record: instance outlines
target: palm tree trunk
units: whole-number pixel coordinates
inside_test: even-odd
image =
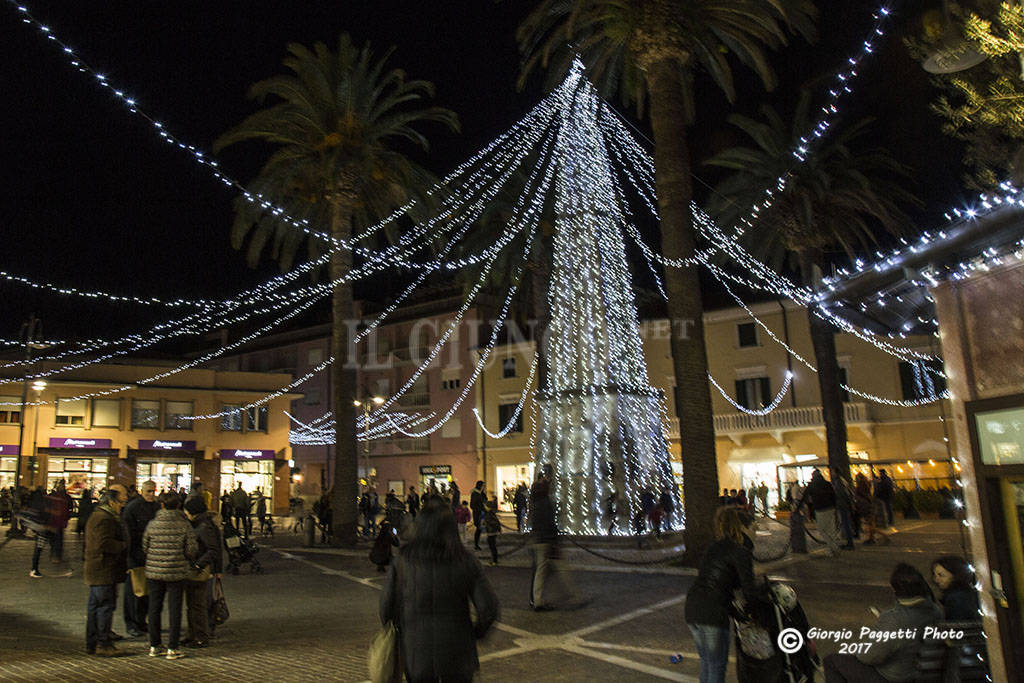
[[[684,481],[684,501],[686,532],[686,563],[696,564],[713,540],[713,521],[718,495],[717,464],[710,387],[707,376],[707,359],[704,341],[702,295],[697,268],[665,268],[664,276],[671,329],[670,342],[676,383],[674,389],[676,415],[679,419]],[[661,226],[662,253],[671,260],[691,257],[696,250],[690,205],[692,190],[682,82],[677,61],[665,59],[652,64],[646,74],[650,92],[650,111],[654,142],[655,177]]]
[[[331,496],[334,533],[332,538],[335,545],[354,546],[357,539],[358,445],[356,439],[356,413],[354,403],[356,396],[356,357],[350,355],[350,334],[354,327],[351,323],[353,316],[353,295],[351,283],[334,284],[332,295],[331,353],[334,359],[331,370],[333,392],[332,403],[335,420],[334,475]],[[348,239],[351,234],[351,218],[337,200],[331,200],[331,234],[336,239]],[[336,282],[350,272],[352,265],[352,251],[339,249],[332,253],[329,264],[331,280]]]
[[[850,464],[847,446],[847,433],[839,369],[836,352],[834,330],[829,322],[814,314],[813,308],[808,307],[808,315],[811,339],[815,357],[826,436],[827,456],[830,468],[835,468],[843,478],[850,480]],[[810,255],[801,252],[800,257],[802,276],[805,284],[814,287],[813,267],[814,263]]]

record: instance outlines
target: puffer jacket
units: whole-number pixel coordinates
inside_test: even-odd
[[[199,549],[195,564],[200,567],[209,566],[214,574],[222,573],[223,569],[222,553],[222,535],[220,530],[214,522],[212,513],[208,511],[200,514],[193,519],[192,523],[197,537]]]
[[[685,619],[688,624],[698,624],[729,628],[730,609],[735,589],[741,589],[746,600],[750,601],[760,598],[759,591],[753,575],[753,559],[751,551],[731,539],[725,538],[717,541],[710,546],[702,559],[698,576],[687,593],[685,609]]]
[[[146,579],[170,582],[185,580],[190,575],[191,562],[198,554],[198,544],[196,534],[191,525],[180,510],[159,509],[152,521],[147,526],[143,536],[143,548],[146,558]]]

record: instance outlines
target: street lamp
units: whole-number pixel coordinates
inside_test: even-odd
[[[369,435],[369,418],[371,410],[371,406],[377,406],[382,405],[385,401],[384,397],[376,396],[372,396],[368,398],[358,399],[353,401],[354,406],[362,408],[364,420],[364,461],[365,479],[368,488],[370,481],[369,450],[370,452]]]

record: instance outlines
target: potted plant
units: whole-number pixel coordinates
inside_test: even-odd
[[[922,489],[913,491],[911,495],[914,506],[921,515],[922,518],[931,519],[937,519],[943,504],[943,497],[938,491],[932,490]]]
[[[780,520],[786,520],[790,517],[792,510],[792,505],[789,501],[783,500],[775,506],[775,519]]]

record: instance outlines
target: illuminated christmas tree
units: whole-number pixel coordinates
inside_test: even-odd
[[[549,299],[551,318],[546,345],[547,379],[537,394],[539,421],[534,457],[538,468],[551,467],[554,495],[560,506],[560,528],[570,534],[604,534],[610,522],[605,513],[610,495],[617,495],[619,533],[629,533],[629,522],[638,513],[642,491],[648,486],[656,499],[664,488],[670,490],[677,512],[681,507],[669,460],[669,448],[664,429],[664,396],[649,383],[621,227],[625,225],[602,134],[598,124],[599,99],[592,85],[583,77],[583,65],[577,60],[560,90],[560,122],[554,153],[556,217]],[[681,515],[674,515],[673,526],[681,527]]]

